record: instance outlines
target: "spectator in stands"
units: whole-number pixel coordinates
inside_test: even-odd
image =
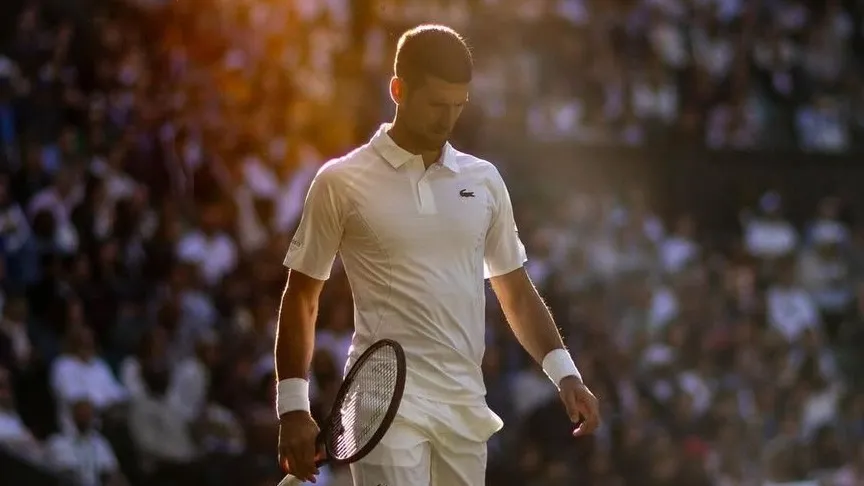
[[[197,439],[203,453],[207,455],[208,464],[225,460],[229,463],[235,463],[235,459],[242,456],[246,451],[247,442],[246,433],[234,412],[215,399],[214,394],[210,393],[201,413],[193,425]]]
[[[820,312],[828,334],[832,339],[836,337],[840,326],[851,305],[853,297],[853,288],[851,280],[851,268],[842,247],[845,239],[844,229],[841,225],[821,224],[814,228],[812,235],[812,247],[804,250],[799,257],[798,278],[802,285],[812,296]]]
[[[769,261],[781,257],[790,255],[794,252],[799,241],[797,231],[783,215],[782,199],[780,195],[775,192],[769,192],[760,197],[758,213],[751,215],[745,215],[743,222],[744,228],[744,241],[745,247],[752,256]]]
[[[144,376],[151,368],[158,369],[169,365],[167,350],[167,333],[162,327],[154,326],[140,340],[138,352],[125,358],[121,364],[119,373],[121,384],[128,390],[130,399],[134,400],[148,397],[149,389],[144,382]]]
[[[160,366],[150,366],[143,371],[142,376],[145,393],[131,400],[129,415],[129,430],[143,469],[153,484],[183,485],[195,483],[193,461],[197,459],[198,452],[192,436],[191,426],[187,418],[169,400],[167,394],[171,377],[170,370],[164,363]]]
[[[73,168],[66,166],[54,173],[51,185],[34,194],[27,207],[28,214],[32,217],[42,211],[48,211],[53,217],[60,228],[67,228],[71,222],[71,213],[75,206],[80,203],[84,196],[84,189],[78,182],[78,175]]]
[[[837,98],[826,95],[819,95],[809,103],[800,107],[796,117],[796,125],[802,149],[832,153],[844,152],[850,147],[850,127],[848,115],[841,106],[841,102]]]
[[[204,411],[210,395],[211,377],[211,369],[216,363],[218,358],[217,351],[218,340],[214,335],[203,335],[198,338],[194,354],[185,358],[176,364],[171,374],[167,400],[171,407],[188,423],[194,422]]]
[[[794,268],[791,262],[786,262],[779,272],[779,279],[767,292],[767,309],[769,325],[790,343],[797,342],[808,331],[820,332],[821,318],[816,304],[808,291],[797,284]]]
[[[105,204],[109,207],[113,207],[121,200],[133,198],[140,189],[140,184],[129,175],[126,169],[126,162],[128,150],[124,144],[120,143],[112,147],[105,158],[99,158],[95,159],[90,170],[94,175],[104,180]]]
[[[167,331],[169,343],[169,360],[173,363],[177,363],[194,353],[198,342],[202,338],[214,332],[218,314],[211,296],[196,281],[196,268],[193,264],[179,263],[172,266],[168,280],[158,292],[159,296],[156,300],[158,307],[156,314],[157,324]]]
[[[223,229],[223,209],[212,203],[202,210],[200,228],[193,229],[180,238],[177,249],[177,256],[181,261],[194,264],[203,282],[210,287],[217,285],[224,277],[236,268],[238,256],[234,241]]]
[[[821,232],[823,239],[830,234],[838,234],[841,243],[845,246],[849,243],[851,237],[849,228],[846,222],[842,220],[843,202],[839,197],[833,196],[829,196],[822,199],[818,205],[815,217],[807,226],[806,239],[805,243],[809,245],[813,243],[816,236],[817,232]]]
[[[701,249],[695,239],[695,223],[692,217],[688,216],[682,216],[676,221],[673,232],[664,238],[660,246],[660,258],[664,272],[671,274],[679,273],[694,264],[701,257]]]
[[[48,458],[61,473],[76,480],[81,486],[126,486],[127,482],[119,468],[118,463],[111,445],[95,428],[96,411],[88,399],[74,398],[70,400],[71,419],[74,426],[65,432],[51,437],[47,445]]]
[[[49,186],[38,193],[32,198],[28,209],[31,219],[38,252],[44,253],[55,253],[67,255],[73,253],[79,246],[78,235],[70,219],[72,209],[78,202],[80,193],[71,194],[69,199],[60,200],[57,195],[59,190]],[[57,177],[57,180],[74,177],[65,167]],[[64,187],[66,183],[60,183],[60,187]]]
[[[74,404],[83,399],[87,400],[86,406],[81,405],[83,417],[88,421],[116,411],[126,403],[128,392],[115,377],[107,364],[96,352],[92,331],[87,326],[74,326],[67,331],[66,342],[66,351],[53,362],[51,372],[51,387],[58,404],[61,423],[66,431],[73,425],[71,412]]]

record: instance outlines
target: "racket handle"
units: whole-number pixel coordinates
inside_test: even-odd
[[[278,486],[298,486],[302,484],[302,481],[290,474],[287,474],[278,484]]]

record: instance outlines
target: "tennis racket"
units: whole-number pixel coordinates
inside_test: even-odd
[[[383,339],[372,344],[358,359],[348,372],[336,396],[331,411],[319,433],[318,442],[323,447],[325,458],[315,462],[318,467],[324,464],[348,464],[361,460],[377,446],[393,422],[403,395],[406,378],[406,364],[404,350],[397,341]],[[303,482],[288,473],[278,486],[296,486]]]

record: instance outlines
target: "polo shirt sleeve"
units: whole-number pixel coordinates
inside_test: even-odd
[[[337,175],[325,165],[314,178],[307,194],[299,225],[291,241],[283,264],[290,269],[295,270],[308,276],[320,280],[327,280],[330,276],[332,266],[341,243],[343,232],[343,213],[340,195],[337,186],[338,182]]]
[[[494,175],[491,179],[490,190],[492,197],[492,217],[485,241],[484,272],[484,278],[491,278],[509,273],[522,267],[527,260],[525,248],[519,237],[514,217],[512,203],[505,183],[497,170],[494,170]]]

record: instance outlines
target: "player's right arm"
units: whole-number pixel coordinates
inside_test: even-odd
[[[333,262],[342,240],[344,215],[334,175],[326,164],[314,179],[307,195],[299,226],[290,244],[284,262],[289,271],[287,283],[283,292],[278,319],[275,349],[275,361],[277,380],[277,413],[280,420],[279,461],[286,471],[303,480],[313,480],[317,470],[315,466],[317,427],[309,412],[308,380],[314,346],[314,335],[319,297],[325,281],[329,278]]]
[[[280,419],[279,461],[285,471],[307,481],[319,472],[315,466],[316,440],[319,430],[309,411],[309,370],[314,348],[314,332],[318,306],[318,299],[324,282],[313,278],[291,269],[283,294],[278,319],[275,352],[277,383],[277,413]]]

